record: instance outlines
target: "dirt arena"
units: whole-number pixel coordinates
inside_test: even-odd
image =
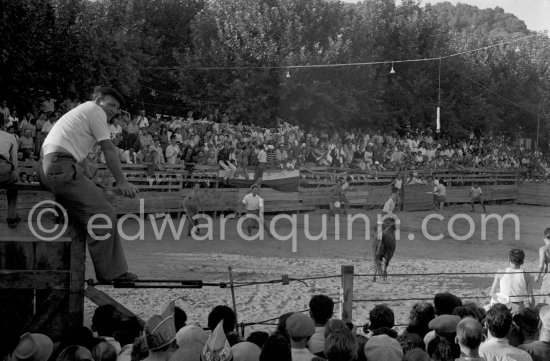
[[[422,220],[434,212],[399,212],[401,236],[395,255],[388,270],[390,275],[396,273],[486,272],[485,276],[424,276],[389,277],[387,282],[373,283],[370,277],[359,277],[354,280],[354,299],[430,298],[435,292],[448,291],[464,298],[487,295],[492,283],[492,272],[506,267],[509,249],[516,247],[524,249],[526,253],[525,270],[536,271],[538,259],[537,251],[542,243],[542,231],[549,226],[550,208],[509,205],[487,205],[488,213],[518,215],[520,240],[515,240],[516,225],[509,219],[504,222],[503,237],[499,241],[497,221],[492,220],[487,223],[487,240],[481,241],[481,215],[479,205],[474,214],[468,205],[452,206],[443,212],[444,220],[430,220],[427,229],[431,235],[443,234],[443,240],[429,241],[422,233]],[[154,278],[200,280],[207,282],[228,282],[228,266],[232,266],[236,282],[259,281],[280,279],[283,274],[296,278],[339,274],[341,265],[354,265],[356,274],[369,274],[373,272],[372,241],[376,235],[369,230],[366,238],[364,222],[353,222],[353,238],[348,240],[345,218],[340,220],[340,240],[335,240],[334,219],[327,224],[327,240],[311,241],[304,237],[304,214],[299,214],[297,252],[292,252],[291,241],[280,241],[269,238],[253,241],[241,240],[236,231],[236,219],[226,222],[226,240],[220,240],[219,222],[214,220],[213,240],[198,241],[186,236],[176,240],[167,230],[161,240],[157,240],[152,226],[147,220],[145,228],[145,240],[123,241],[130,269],[142,278]],[[293,282],[287,286],[279,284],[242,287],[235,289],[239,322],[254,322],[276,317],[285,312],[307,309],[310,297],[321,292],[338,300],[340,279],[332,278],[324,280]],[[209,309],[218,304],[232,305],[230,290],[213,287],[200,289],[148,290],[116,289],[100,288],[140,316],[146,318],[160,311],[168,301],[179,298],[178,302],[187,312],[190,320],[205,324]],[[476,227],[470,240],[460,241],[452,239],[447,229],[448,220],[457,213],[471,216]],[[395,310],[397,324],[406,323],[408,311],[416,301],[385,302]],[[353,322],[359,325],[367,320],[369,311],[376,302],[354,303]],[[320,234],[323,211],[308,214],[310,222],[309,230],[312,235]],[[465,219],[458,219],[452,229],[459,235],[467,234],[469,226]],[[6,229],[2,223],[4,237],[23,235],[29,231],[25,224],[16,231]],[[135,234],[139,228],[137,222],[130,220],[124,223],[124,231],[129,235]],[[291,229],[288,221],[279,221],[277,231],[282,235],[288,234]],[[352,213],[366,213],[374,226],[377,212],[354,209]],[[87,301],[85,318],[89,321],[94,306]],[[87,267],[87,279],[94,275],[88,258]],[[247,331],[270,328],[258,325],[250,327]],[[156,219],[157,227],[163,220]]]

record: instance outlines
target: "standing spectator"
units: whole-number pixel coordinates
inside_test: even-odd
[[[455,361],[485,361],[485,359],[479,355],[479,347],[484,338],[482,325],[476,320],[472,318],[465,318],[458,323],[456,330],[456,341],[460,347],[462,357]]]
[[[145,110],[140,110],[140,114],[137,118],[137,124],[139,129],[149,128],[149,121],[147,117],[146,118]]]
[[[259,149],[257,156],[257,165],[254,178],[254,182],[255,184],[257,180],[262,178],[267,162],[267,154],[265,150],[265,146],[260,146]]]
[[[3,115],[3,118],[5,122],[10,116],[10,110],[7,106],[7,104],[6,100],[2,100],[1,104],[0,105],[0,114]]]
[[[122,136],[122,128],[119,123],[120,122],[119,117],[114,117],[109,125],[109,129],[111,137],[111,140],[115,138],[118,135],[116,134],[121,134]]]
[[[163,165],[165,163],[164,152],[161,145],[160,138],[157,136],[154,141],[154,147],[157,154],[157,162],[159,165]]]
[[[439,207],[439,211],[442,212],[446,202],[446,187],[444,181],[440,179],[436,187],[436,195],[437,203]]]
[[[474,181],[470,190],[471,202],[472,212],[475,212],[474,205],[476,203],[480,203],[483,208],[484,213],[486,213],[486,209],[483,201],[482,194],[482,190],[480,186],[475,182]]]
[[[518,327],[521,334],[520,338],[522,342],[520,343],[523,345],[528,344],[532,342],[537,340],[539,335],[539,312],[531,308],[527,308],[522,312],[513,316],[513,323]]]
[[[324,351],[325,339],[324,332],[325,334],[325,326],[332,317],[334,312],[334,303],[332,299],[325,295],[314,295],[309,302],[310,315],[314,322],[315,326],[315,331],[308,343],[309,350],[315,355]]]
[[[226,172],[223,177],[224,181],[230,183],[234,176],[237,170],[235,166],[230,160],[230,154],[231,150],[229,141],[226,141],[221,148],[218,153],[218,163]]]
[[[315,332],[315,326],[313,320],[309,317],[301,313],[296,313],[289,317],[286,323],[288,333],[290,337],[291,352],[292,356],[292,361],[311,361],[315,356],[307,347],[308,340]]]
[[[128,147],[134,147],[136,142],[138,141],[139,129],[137,117],[133,117],[127,124],[127,138],[126,142]],[[127,115],[125,118],[127,119]]]
[[[525,254],[523,250],[519,249],[511,249],[509,256],[509,267],[504,270],[500,270],[495,276],[493,284],[490,293],[491,297],[496,294],[498,288],[500,293],[510,298],[514,314],[521,312],[527,307],[533,307],[535,303],[533,292],[534,279],[532,275],[527,273],[521,268],[524,262]]]
[[[540,323],[539,332],[539,336],[538,341],[535,341],[521,345],[518,348],[527,352],[532,356],[533,361],[546,361],[550,360],[550,306],[546,305],[540,309],[539,314]]]
[[[488,336],[487,341],[483,342],[479,349],[479,355],[489,361],[513,360],[516,361],[533,361],[528,352],[519,349],[510,345],[506,337],[512,326],[512,315],[509,309],[504,304],[496,304],[491,307],[486,316],[486,327],[488,331]]]

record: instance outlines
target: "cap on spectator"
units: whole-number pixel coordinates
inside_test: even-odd
[[[176,336],[176,341],[179,347],[177,351],[173,354],[172,359],[177,360],[196,361],[200,361],[201,353],[208,338],[207,333],[200,327],[196,325],[188,325],[179,330]]]
[[[223,328],[224,320],[223,322],[223,318],[216,327],[206,342],[202,351],[200,359],[203,361],[228,361],[232,359],[232,354],[231,349]]]
[[[53,352],[53,342],[49,337],[43,334],[33,333],[25,333],[20,338],[20,340],[17,346],[13,352],[14,359],[20,361],[47,361]]]
[[[153,315],[147,322],[145,326],[145,332],[147,345],[149,350],[152,351],[159,349],[166,346],[175,340],[176,337],[175,326],[173,315],[164,318],[159,315]]]
[[[376,165],[380,165],[379,161],[375,161],[374,165],[375,164]]]
[[[103,85],[99,85],[94,88],[94,94],[96,93],[100,93],[105,95],[109,95],[113,97],[119,101],[121,109],[122,108],[123,108],[125,104],[123,96],[116,90],[114,88],[107,86]]]
[[[287,331],[290,336],[294,338],[306,338],[312,336],[315,332],[315,326],[313,321],[310,317],[305,315],[301,313],[296,313],[290,316],[286,322]]]
[[[260,347],[255,344],[251,342],[246,341],[235,344],[231,349],[231,352],[233,356],[233,361],[258,361],[261,353]]]
[[[383,334],[382,335],[372,336],[367,342],[365,346],[364,351],[367,361],[401,361],[403,358],[403,352],[400,343],[395,339],[387,335]]]
[[[539,317],[541,321],[542,325],[543,328],[549,331],[550,331],[550,306],[547,305],[547,306],[542,307],[539,312]]]
[[[513,316],[513,322],[519,327],[529,332],[534,332],[538,331],[539,318],[537,312],[531,308],[527,308],[520,313]]]
[[[415,348],[405,353],[403,360],[404,361],[431,361],[429,354],[420,348]]]
[[[456,333],[456,328],[461,319],[459,316],[451,315],[442,315],[435,318],[429,322],[428,327],[433,330],[437,332],[448,333]]]

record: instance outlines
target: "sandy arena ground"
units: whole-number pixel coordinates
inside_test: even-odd
[[[492,283],[492,272],[506,267],[509,249],[516,247],[524,249],[526,253],[525,270],[536,271],[538,259],[537,251],[542,243],[542,231],[549,226],[550,208],[510,205],[487,205],[488,212],[502,215],[509,214],[518,216],[520,240],[515,240],[515,223],[510,219],[505,221],[503,236],[499,240],[497,223],[494,219],[487,223],[487,240],[481,241],[481,213],[472,213],[469,205],[453,206],[442,212],[446,219],[429,221],[427,229],[431,235],[443,234],[444,238],[438,241],[427,240],[421,229],[422,220],[432,212],[400,212],[401,226],[401,239],[388,271],[392,273],[486,272],[485,276],[423,276],[389,277],[387,282],[373,283],[370,277],[357,277],[354,282],[354,299],[430,298],[437,292],[448,291],[465,298],[487,295]],[[353,225],[353,238],[347,241],[347,227],[344,218],[340,222],[340,240],[335,240],[334,220],[327,225],[327,240],[309,241],[304,235],[304,214],[299,214],[297,253],[292,253],[291,242],[272,239],[249,241],[241,240],[236,231],[236,219],[226,223],[226,240],[220,240],[219,220],[214,221],[214,240],[197,241],[189,237],[175,239],[170,231],[166,231],[162,239],[156,240],[152,225],[146,220],[145,240],[123,241],[130,269],[142,278],[202,280],[206,282],[228,282],[228,265],[234,269],[235,282],[258,281],[280,279],[283,273],[295,278],[339,274],[341,265],[355,265],[355,274],[369,274],[373,272],[372,240],[375,235],[369,229],[365,238],[365,224],[358,220]],[[307,285],[296,281],[285,287],[281,284],[248,286],[235,289],[239,322],[254,322],[276,317],[286,312],[307,309],[311,295],[322,293],[339,299],[339,277],[323,280],[306,281]],[[230,290],[213,287],[198,289],[151,290],[114,289],[107,287],[99,287],[144,319],[161,311],[168,301],[179,298],[178,302],[187,312],[190,320],[199,322],[205,326],[208,313],[217,304],[232,304]],[[395,312],[397,325],[406,323],[409,310],[416,301],[392,301],[388,302],[360,302],[354,304],[353,319],[355,324],[362,325],[368,318],[368,312],[376,303],[387,303]],[[470,240],[460,241],[451,238],[447,229],[449,219],[458,212],[472,217],[476,229]],[[309,213],[311,235],[320,234],[322,211]],[[469,227],[467,220],[459,219],[452,228],[459,235],[467,234]],[[124,222],[124,231],[129,235],[135,234],[139,228],[137,222],[131,220]],[[4,238],[29,232],[25,224],[16,232],[3,228]],[[287,221],[279,221],[277,229],[282,236],[288,234],[291,228]],[[354,209],[352,213],[365,213],[374,225],[377,212]],[[90,320],[94,305],[86,301],[86,320]],[[89,258],[87,264],[87,278],[92,277],[93,273]],[[253,326],[246,330],[266,329],[266,326]],[[156,221],[159,228],[162,219]]]

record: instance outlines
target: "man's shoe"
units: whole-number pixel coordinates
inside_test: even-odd
[[[130,283],[134,282],[138,280],[138,276],[136,274],[129,272],[125,272],[125,273],[112,280],[112,283]]]

